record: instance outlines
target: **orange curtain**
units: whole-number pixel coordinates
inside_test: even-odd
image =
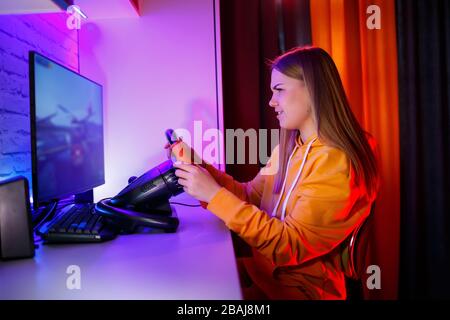
[[[381,167],[382,183],[375,207],[374,235],[370,252],[370,263],[378,265],[381,271],[381,289],[365,290],[365,298],[374,299],[396,299],[398,295],[398,280],[400,225],[400,181],[399,158],[399,127],[398,104],[397,58],[395,12],[395,0],[310,0],[310,7],[313,45],[323,48],[332,56],[340,72],[352,109],[365,129],[374,135],[379,144]],[[366,22],[372,13],[365,13],[370,5],[377,5],[380,9],[381,29],[368,29]]]

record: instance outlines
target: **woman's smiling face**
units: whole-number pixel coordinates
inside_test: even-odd
[[[274,108],[277,113],[277,117],[281,128],[293,130],[294,129],[300,129],[307,123],[313,121],[313,116],[312,105],[310,95],[304,81],[294,78],[289,77],[273,68],[271,78],[271,89],[273,93],[271,100],[269,102],[269,106]]]

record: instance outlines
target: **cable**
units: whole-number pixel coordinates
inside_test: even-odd
[[[202,205],[200,204],[196,205],[190,204],[181,203],[177,202],[168,202],[171,204],[186,206],[191,207],[199,207]]]
[[[46,211],[45,215],[33,228],[34,231],[38,231],[41,226],[51,218],[52,218],[52,215],[56,209],[59,201],[57,200],[55,200],[44,209]]]

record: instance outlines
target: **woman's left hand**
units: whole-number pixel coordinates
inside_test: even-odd
[[[201,201],[208,202],[212,199],[214,195],[218,192],[221,187],[215,180],[207,170],[199,166],[192,164],[184,164],[180,162],[174,162],[174,167],[178,169],[175,171],[175,175],[179,178],[178,183],[183,186],[184,191],[195,198]]]

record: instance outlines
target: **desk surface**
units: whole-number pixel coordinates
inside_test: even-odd
[[[218,218],[200,207],[189,207],[174,205],[180,220],[180,225],[177,232],[172,234],[163,233],[122,235],[111,241],[97,244],[46,245],[40,244],[34,259],[7,261],[0,261],[0,299],[226,299],[242,299],[230,232]],[[67,289],[66,281],[71,275],[65,272],[70,265],[80,266],[80,276],[81,289]],[[182,195],[171,199],[172,202],[195,203],[194,199]]]

